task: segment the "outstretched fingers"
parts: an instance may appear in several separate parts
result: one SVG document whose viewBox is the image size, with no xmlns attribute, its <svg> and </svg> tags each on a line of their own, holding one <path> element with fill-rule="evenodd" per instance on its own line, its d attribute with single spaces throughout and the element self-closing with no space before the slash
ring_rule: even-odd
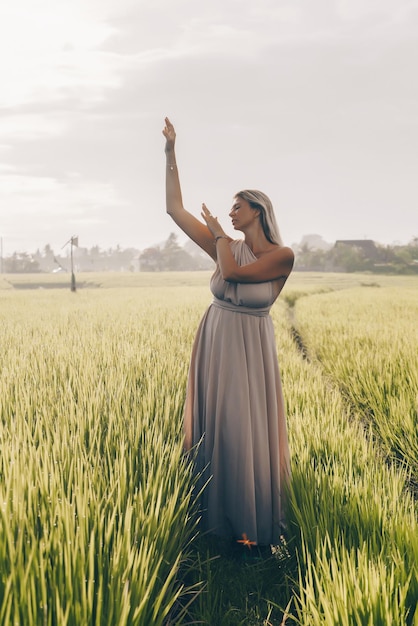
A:
<svg viewBox="0 0 418 626">
<path fill-rule="evenodd" d="M 205 204 L 206 203 L 202 203 L 202 208 L 201 215 L 208 224 L 208 220 L 216 220 L 215 216 L 214 218 Z"/>
</svg>

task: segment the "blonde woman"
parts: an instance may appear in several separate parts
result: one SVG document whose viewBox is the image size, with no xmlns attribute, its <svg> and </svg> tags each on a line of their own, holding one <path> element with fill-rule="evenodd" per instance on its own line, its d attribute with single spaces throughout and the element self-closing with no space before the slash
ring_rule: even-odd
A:
<svg viewBox="0 0 418 626">
<path fill-rule="evenodd" d="M 196 449 L 195 462 L 202 481 L 210 479 L 202 494 L 201 510 L 203 530 L 229 539 L 260 545 L 278 544 L 284 523 L 284 498 L 290 474 L 289 454 L 285 414 L 273 326 L 269 311 L 282 289 L 293 267 L 294 255 L 290 248 L 283 246 L 270 200 L 264 193 L 254 190 L 241 191 L 235 194 L 229 215 L 233 229 L 242 233 L 244 238 L 232 239 L 206 206 L 202 204 L 201 221 L 184 209 L 175 153 L 176 133 L 170 120 L 166 118 L 163 133 L 166 140 L 166 200 L 167 212 L 179 227 L 215 261 L 216 267 L 210 282 L 213 299 L 199 326 L 191 355 L 184 418 L 185 450 Z"/>
</svg>

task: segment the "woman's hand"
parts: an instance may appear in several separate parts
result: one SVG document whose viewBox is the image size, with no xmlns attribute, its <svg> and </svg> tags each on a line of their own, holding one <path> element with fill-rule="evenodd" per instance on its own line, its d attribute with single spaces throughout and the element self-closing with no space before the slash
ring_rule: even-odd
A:
<svg viewBox="0 0 418 626">
<path fill-rule="evenodd" d="M 162 132 L 166 140 L 165 152 L 170 152 L 174 150 L 176 135 L 174 127 L 167 116 L 165 119 L 165 127 Z"/>
<path fill-rule="evenodd" d="M 202 206 L 202 210 L 201 214 L 214 238 L 219 236 L 223 237 L 227 237 L 223 229 L 218 222 L 218 219 L 211 214 L 209 210 L 203 202 Z"/>
</svg>

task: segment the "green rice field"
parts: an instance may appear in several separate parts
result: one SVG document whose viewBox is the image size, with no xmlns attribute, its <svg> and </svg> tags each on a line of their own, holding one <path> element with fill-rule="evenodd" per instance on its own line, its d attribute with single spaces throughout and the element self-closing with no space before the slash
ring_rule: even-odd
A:
<svg viewBox="0 0 418 626">
<path fill-rule="evenodd" d="M 211 299 L 208 273 L 79 274 L 77 293 L 71 293 L 69 275 L 0 275 L 0 626 L 168 626 L 179 624 L 274 626 L 418 626 L 418 277 L 293 273 L 272 311 L 287 411 L 292 467 L 287 533 L 269 558 L 199 535 L 193 476 L 182 451 L 182 413 L 189 357 L 198 322 Z"/>
</svg>

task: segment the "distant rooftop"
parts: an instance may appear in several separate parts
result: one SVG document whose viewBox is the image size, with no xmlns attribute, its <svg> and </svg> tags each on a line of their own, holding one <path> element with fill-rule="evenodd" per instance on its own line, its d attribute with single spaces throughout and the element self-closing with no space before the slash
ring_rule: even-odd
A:
<svg viewBox="0 0 418 626">
<path fill-rule="evenodd" d="M 369 239 L 361 239 L 359 240 L 337 240 L 335 243 L 335 247 L 342 246 L 342 245 L 354 248 L 361 249 L 365 255 L 366 255 L 371 259 L 377 256 L 378 250 L 374 241 Z"/>
</svg>

